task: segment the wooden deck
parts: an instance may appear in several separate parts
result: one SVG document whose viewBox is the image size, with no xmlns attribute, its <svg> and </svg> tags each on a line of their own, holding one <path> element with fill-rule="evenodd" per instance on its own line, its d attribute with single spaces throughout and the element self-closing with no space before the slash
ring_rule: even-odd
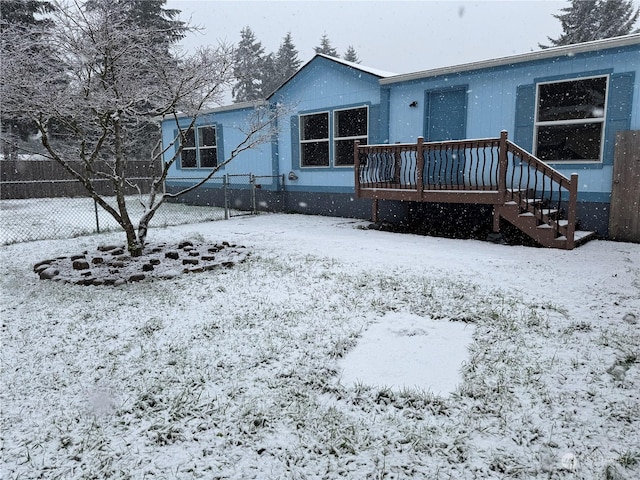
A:
<svg viewBox="0 0 640 480">
<path fill-rule="evenodd" d="M 568 178 L 528 152 L 508 140 L 507 132 L 502 132 L 499 138 L 425 143 L 421 136 L 415 144 L 355 145 L 354 153 L 356 197 L 373 199 L 372 219 L 377 220 L 378 200 L 448 203 L 484 204 L 494 206 L 493 231 L 500 232 L 500 219 L 507 220 L 544 246 L 572 249 L 577 240 L 584 241 L 590 237 L 589 232 L 575 235 L 578 178 L 576 174 Z"/>
</svg>

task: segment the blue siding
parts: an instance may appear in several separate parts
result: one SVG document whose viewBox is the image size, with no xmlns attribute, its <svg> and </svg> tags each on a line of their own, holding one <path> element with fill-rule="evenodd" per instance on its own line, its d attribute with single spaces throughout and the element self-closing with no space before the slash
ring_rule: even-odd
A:
<svg viewBox="0 0 640 480">
<path fill-rule="evenodd" d="M 428 93 L 441 90 L 452 91 L 460 88 L 466 95 L 466 138 L 497 137 L 502 130 L 507 130 L 514 141 L 531 152 L 533 145 L 536 87 L 538 82 L 606 74 L 610 79 L 608 94 L 603 161 L 596 163 L 557 163 L 553 166 L 568 176 L 575 171 L 580 175 L 580 201 L 608 203 L 610 195 L 615 132 L 624 129 L 640 130 L 640 44 L 604 51 L 590 52 L 475 69 L 461 70 L 394 83 L 379 82 L 380 76 L 321 56 L 315 57 L 269 98 L 269 102 L 290 110 L 279 122 L 279 133 L 272 143 L 244 152 L 216 175 L 250 173 L 257 175 L 285 175 L 284 190 L 291 192 L 320 192 L 330 195 L 340 193 L 352 200 L 354 179 L 352 167 L 330 167 L 300 168 L 299 117 L 301 113 L 325 111 L 330 113 L 330 131 L 333 125 L 334 110 L 367 105 L 369 112 L 369 143 L 415 142 L 417 136 L 425 136 Z M 219 156 L 229 155 L 245 137 L 241 130 L 250 120 L 253 109 L 232 106 L 207 113 L 198 119 L 197 125 L 217 125 Z M 202 169 L 181 169 L 174 165 L 169 175 L 173 182 L 206 175 L 209 171 Z M 176 126 L 173 120 L 164 120 L 163 125 L 163 141 L 166 148 L 173 140 Z M 278 181 L 265 180 L 260 182 L 267 191 L 281 188 Z M 289 171 L 296 173 L 297 180 L 287 180 Z M 175 150 L 170 149 L 165 156 L 166 161 Z M 179 124 L 188 125 L 188 119 L 182 118 Z M 416 101 L 417 109 L 411 106 Z"/>
<path fill-rule="evenodd" d="M 292 170 L 299 178 L 293 181 L 285 180 L 285 189 L 293 191 L 353 192 L 354 178 L 353 167 L 331 167 L 301 168 L 300 163 L 298 115 L 315 112 L 329 112 L 330 132 L 333 127 L 333 112 L 340 109 L 364 106 L 369 106 L 369 143 L 380 142 L 385 136 L 386 125 L 380 123 L 380 88 L 377 76 L 347 66 L 322 57 L 316 57 L 275 93 L 270 100 L 290 110 L 290 116 L 283 123 L 277 139 L 279 151 L 278 163 L 280 172 L 287 174 Z M 331 157 L 333 161 L 333 145 L 331 141 L 330 146 Z"/>
<path fill-rule="evenodd" d="M 217 129 L 218 155 L 218 163 L 222 163 L 241 142 L 246 137 L 242 130 L 250 121 L 253 110 L 249 108 L 240 108 L 236 110 L 227 110 L 216 112 L 205 113 L 196 121 L 196 126 L 215 125 Z M 234 160 L 215 174 L 216 178 L 225 174 L 245 174 L 250 172 L 256 175 L 271 176 L 277 167 L 272 144 L 264 144 L 254 149 L 247 150 L 238 155 Z M 175 184 L 183 185 L 194 182 L 194 179 L 201 178 L 209 174 L 210 169 L 191 168 L 187 169 L 181 169 L 177 160 L 170 170 L 167 182 L 168 187 Z M 163 144 L 165 148 L 174 141 L 176 129 L 176 122 L 172 119 L 163 121 Z M 264 188 L 275 187 L 277 182 L 265 178 L 261 183 Z M 183 129 L 189 125 L 190 118 L 179 118 L 179 124 Z M 169 161 L 175 151 L 175 147 L 169 149 L 165 155 L 165 161 Z M 220 185 L 219 181 L 213 183 Z"/>
<path fill-rule="evenodd" d="M 528 150 L 532 147 L 536 83 L 553 79 L 575 78 L 606 73 L 610 75 L 606 132 L 602 163 L 556 163 L 552 166 L 567 176 L 576 171 L 580 176 L 580 194 L 583 201 L 607 201 L 611 188 L 611 182 L 615 132 L 622 129 L 640 129 L 640 110 L 638 78 L 640 71 L 640 49 L 637 45 L 606 52 L 594 52 L 449 74 L 384 85 L 389 90 L 389 143 L 400 142 L 412 142 L 426 130 L 424 110 L 408 107 L 412 101 L 424 99 L 427 92 L 442 89 L 467 88 L 468 102 L 467 138 L 497 137 L 501 130 L 508 130 L 512 139 Z"/>
</svg>

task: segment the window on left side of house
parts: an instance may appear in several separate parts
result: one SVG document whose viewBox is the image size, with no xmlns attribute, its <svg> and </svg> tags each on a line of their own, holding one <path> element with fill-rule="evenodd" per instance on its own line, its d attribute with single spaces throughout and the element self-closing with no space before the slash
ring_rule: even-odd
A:
<svg viewBox="0 0 640 480">
<path fill-rule="evenodd" d="M 302 167 L 329 167 L 329 115 L 327 111 L 322 113 L 300 115 L 300 140 L 301 162 Z"/>
<path fill-rule="evenodd" d="M 215 126 L 201 126 L 185 132 L 183 148 L 181 154 L 181 168 L 215 168 L 217 165 L 217 145 L 216 130 Z"/>
</svg>

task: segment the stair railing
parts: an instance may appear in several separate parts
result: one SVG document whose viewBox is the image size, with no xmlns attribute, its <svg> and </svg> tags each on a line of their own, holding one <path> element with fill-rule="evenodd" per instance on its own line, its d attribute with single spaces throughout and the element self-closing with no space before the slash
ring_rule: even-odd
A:
<svg viewBox="0 0 640 480">
<path fill-rule="evenodd" d="M 567 248 L 573 248 L 575 239 L 575 233 L 577 202 L 578 175 L 574 173 L 568 178 L 544 162 L 506 138 L 506 132 L 502 132 L 508 165 L 505 171 L 508 187 L 505 192 L 505 201 L 515 201 L 519 204 L 522 211 L 531 213 L 542 223 L 548 225 L 556 231 L 556 236 L 564 236 L 567 240 Z"/>
</svg>

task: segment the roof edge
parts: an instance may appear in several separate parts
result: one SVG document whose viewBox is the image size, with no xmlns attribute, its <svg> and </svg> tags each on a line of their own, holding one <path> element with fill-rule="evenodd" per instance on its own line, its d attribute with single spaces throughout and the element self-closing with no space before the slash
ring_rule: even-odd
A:
<svg viewBox="0 0 640 480">
<path fill-rule="evenodd" d="M 222 113 L 223 112 L 247 109 L 260 107 L 268 104 L 267 100 L 257 100 L 255 101 L 250 101 L 234 103 L 200 111 L 197 114 L 198 117 L 208 114 Z M 177 118 L 193 118 L 193 116 L 182 112 L 177 114 Z M 166 114 L 162 119 L 165 120 L 173 118 Z"/>
<path fill-rule="evenodd" d="M 397 83 L 444 75 L 483 69 L 544 59 L 556 57 L 623 47 L 640 44 L 640 33 L 628 35 L 564 46 L 554 47 L 526 53 L 486 60 L 408 73 L 380 79 L 380 85 Z"/>
</svg>

